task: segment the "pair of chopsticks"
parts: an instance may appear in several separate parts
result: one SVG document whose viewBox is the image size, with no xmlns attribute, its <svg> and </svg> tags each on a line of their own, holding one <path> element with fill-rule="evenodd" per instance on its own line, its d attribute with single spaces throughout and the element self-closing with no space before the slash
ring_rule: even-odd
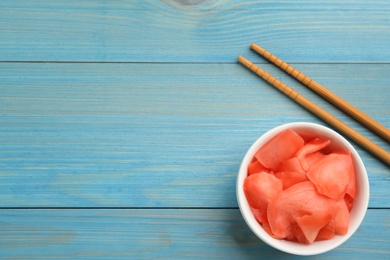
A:
<svg viewBox="0 0 390 260">
<path fill-rule="evenodd" d="M 294 90 L 271 75 L 242 56 L 238 56 L 238 60 L 245 66 L 265 80 L 308 110 L 329 124 L 374 155 L 385 163 L 390 166 L 390 153 L 389 153 L 347 125 Z M 301 72 L 256 44 L 252 44 L 251 48 L 256 52 L 287 73 L 318 94 L 339 108 L 388 142 L 390 142 L 390 130 L 373 119 L 355 107 L 333 93 Z"/>
</svg>

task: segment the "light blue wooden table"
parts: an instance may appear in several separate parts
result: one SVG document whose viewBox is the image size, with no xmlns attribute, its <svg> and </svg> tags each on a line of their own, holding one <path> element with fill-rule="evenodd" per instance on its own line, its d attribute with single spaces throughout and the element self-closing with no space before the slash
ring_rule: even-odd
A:
<svg viewBox="0 0 390 260">
<path fill-rule="evenodd" d="M 267 246 L 253 235 L 239 213 L 235 191 L 235 181 L 240 162 L 252 142 L 264 132 L 280 124 L 297 121 L 324 123 L 255 76 L 236 62 L 237 56 L 242 55 L 252 60 L 390 152 L 390 145 L 357 123 L 249 50 L 249 45 L 254 41 L 296 67 L 389 128 L 390 120 L 390 2 L 375 0 L 284 1 L 156 0 L 103 1 L 1 0 L 0 8 L 0 259 L 155 259 L 212 258 L 233 259 L 295 258 Z M 368 212 L 362 226 L 349 241 L 333 251 L 314 257 L 318 259 L 390 259 L 390 168 L 355 144 L 367 168 L 371 186 L 371 195 Z"/>
</svg>

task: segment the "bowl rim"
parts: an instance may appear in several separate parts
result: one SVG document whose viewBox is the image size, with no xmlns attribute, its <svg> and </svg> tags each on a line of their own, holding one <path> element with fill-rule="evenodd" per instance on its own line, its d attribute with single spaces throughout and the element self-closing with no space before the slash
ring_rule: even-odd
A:
<svg viewBox="0 0 390 260">
<path fill-rule="evenodd" d="M 280 125 L 270 129 L 257 138 L 247 151 L 240 165 L 236 182 L 236 193 L 239 209 L 246 223 L 255 235 L 268 245 L 284 252 L 296 255 L 315 255 L 327 252 L 339 246 L 349 239 L 356 231 L 362 222 L 366 214 L 368 206 L 370 194 L 369 181 L 366 169 L 360 156 L 352 144 L 341 135 L 332 129 L 326 126 L 320 124 L 308 122 L 293 122 Z M 329 136 L 336 140 L 336 145 L 344 147 L 351 152 L 354 160 L 354 164 L 356 172 L 357 190 L 355 201 L 359 201 L 358 205 L 354 205 L 351 213 L 351 220 L 347 234 L 343 236 L 337 236 L 333 239 L 322 241 L 316 241 L 309 245 L 283 240 L 279 240 L 271 237 L 261 226 L 254 217 L 251 211 L 243 190 L 243 182 L 247 176 L 247 166 L 257 150 L 263 145 L 279 133 L 289 128 L 296 130 L 309 128 L 316 133 L 320 133 Z"/>
</svg>

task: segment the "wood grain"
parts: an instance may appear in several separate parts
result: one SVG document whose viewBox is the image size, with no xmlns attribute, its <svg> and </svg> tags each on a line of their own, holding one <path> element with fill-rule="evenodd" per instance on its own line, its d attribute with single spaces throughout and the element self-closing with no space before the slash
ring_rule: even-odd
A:
<svg viewBox="0 0 390 260">
<path fill-rule="evenodd" d="M 254 140 L 267 130 L 282 123 L 297 121 L 323 122 L 253 75 L 239 64 L 164 64 L 90 64 L 0 63 L 0 142 L 2 146 L 0 153 L 0 185 L 1 207 L 51 207 L 129 206 L 137 207 L 236 207 L 235 190 L 235 180 L 239 165 L 246 151 Z M 390 65 L 341 64 L 305 65 L 297 64 L 300 68 L 328 86 L 336 93 L 370 114 L 385 125 L 390 126 L 388 96 L 382 94 L 388 92 L 387 75 Z M 381 199 L 390 195 L 386 185 L 388 181 L 388 168 L 356 145 L 367 167 L 372 189 L 370 207 L 389 207 L 389 201 Z M 270 65 L 264 65 L 266 69 L 281 77 L 284 81 L 309 97 L 388 150 L 390 146 L 362 127 Z M 375 89 L 366 88 L 370 84 L 375 84 Z"/>
<path fill-rule="evenodd" d="M 389 6 L 386 1 L 372 1 L 368 4 L 366 0 L 328 1 L 313 2 L 302 0 L 293 2 L 257 1 L 175 1 L 171 0 L 163 1 L 154 0 L 144 1 L 90 1 L 82 0 L 58 1 L 40 0 L 32 2 L 25 0 L 16 1 L 4 0 L 0 2 L 0 61 L 73 61 L 110 62 L 234 62 L 239 54 L 253 60 L 254 56 L 246 46 L 255 41 L 267 49 L 278 50 L 279 57 L 289 62 L 390 62 L 390 22 L 388 18 Z"/>
<path fill-rule="evenodd" d="M 249 50 L 250 43 L 257 42 L 266 49 L 277 51 L 278 56 L 390 128 L 389 90 L 390 52 L 390 5 L 387 1 L 345 0 L 312 1 L 170 0 L 95 1 L 81 0 L 56 1 L 46 0 L 1 0 L 0 8 L 0 259 L 146 259 L 221 258 L 225 259 L 296 258 L 276 251 L 258 240 L 246 226 L 237 208 L 235 193 L 235 180 L 240 162 L 252 142 L 265 131 L 279 124 L 296 121 L 322 122 L 236 63 L 236 57 L 241 54 L 258 64 L 383 147 L 390 151 L 390 146 Z M 389 254 L 389 168 L 357 146 L 369 173 L 371 192 L 369 210 L 361 228 L 345 245 L 315 259 L 386 259 Z"/>
<path fill-rule="evenodd" d="M 1 254 L 4 259 L 133 259 L 147 259 L 220 258 L 229 259 L 238 257 L 242 259 L 258 259 L 264 256 L 280 258 L 301 259 L 273 249 L 262 242 L 250 231 L 237 209 L 142 209 L 90 210 L 3 210 L 0 214 L 0 227 L 2 231 L 0 238 L 0 246 Z M 389 221 L 387 210 L 369 210 L 367 215 L 360 229 L 355 233 L 351 239 L 337 249 L 320 256 L 320 259 L 334 259 L 340 257 L 358 258 L 362 255 L 377 259 L 386 259 L 390 251 L 388 247 L 390 242 L 389 233 Z M 382 226 L 382 230 L 376 229 L 378 225 Z"/>
</svg>

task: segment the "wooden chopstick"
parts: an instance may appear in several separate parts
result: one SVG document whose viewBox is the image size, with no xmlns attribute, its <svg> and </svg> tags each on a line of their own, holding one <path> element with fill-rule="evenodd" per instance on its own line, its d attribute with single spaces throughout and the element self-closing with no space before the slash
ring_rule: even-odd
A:
<svg viewBox="0 0 390 260">
<path fill-rule="evenodd" d="M 354 141 L 358 144 L 390 166 L 390 153 L 389 153 L 353 129 L 341 121 L 300 94 L 268 73 L 251 62 L 245 58 L 239 55 L 238 59 L 243 65 L 251 70 L 272 85 L 291 98 L 311 112 L 326 122 L 334 127 Z"/>
<path fill-rule="evenodd" d="M 261 55 L 268 60 L 290 75 L 333 104 L 365 126 L 388 142 L 390 142 L 390 130 L 372 118 L 349 103 L 341 98 L 318 83 L 293 67 L 269 52 L 264 49 L 258 45 L 253 43 L 251 47 L 254 51 Z"/>
</svg>

